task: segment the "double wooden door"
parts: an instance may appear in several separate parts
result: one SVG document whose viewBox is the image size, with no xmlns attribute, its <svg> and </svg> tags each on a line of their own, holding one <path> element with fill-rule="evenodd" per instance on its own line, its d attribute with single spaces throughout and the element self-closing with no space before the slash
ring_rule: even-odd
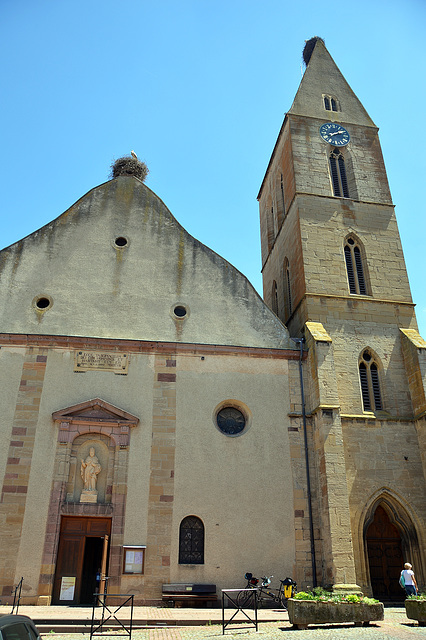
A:
<svg viewBox="0 0 426 640">
<path fill-rule="evenodd" d="M 108 545 L 111 526 L 111 520 L 107 518 L 75 517 L 62 517 L 61 528 L 52 599 L 52 604 L 73 605 L 92 604 L 94 592 L 103 592 L 108 560 Z"/>
<path fill-rule="evenodd" d="M 399 578 L 403 565 L 403 558 L 400 533 L 392 523 L 383 507 L 378 506 L 375 513 L 374 518 L 368 529 L 366 538 L 370 572 L 370 576 L 373 595 L 380 600 L 391 601 L 403 600 L 405 596 L 404 592 L 399 585 Z"/>
</svg>

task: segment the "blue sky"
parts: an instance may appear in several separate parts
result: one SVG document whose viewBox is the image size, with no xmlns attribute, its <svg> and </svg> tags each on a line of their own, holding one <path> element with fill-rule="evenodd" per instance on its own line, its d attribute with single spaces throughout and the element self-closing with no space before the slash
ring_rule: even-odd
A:
<svg viewBox="0 0 426 640">
<path fill-rule="evenodd" d="M 380 136 L 421 333 L 426 337 L 426 297 L 423 253 L 426 228 L 424 198 L 426 128 L 423 120 L 426 101 L 424 30 L 426 26 L 426 3 L 422 0 L 360 0 L 339 5 L 309 0 L 299 3 L 282 0 L 167 0 L 115 2 L 104 0 L 0 0 L 0 24 L 2 95 L 2 192 L 0 248 L 10 245 L 57 217 L 85 193 L 108 178 L 111 162 L 134 149 L 150 168 L 147 185 L 156 192 L 179 221 L 190 233 L 234 264 L 262 292 L 257 194 L 284 115 L 291 105 L 301 79 L 303 42 L 314 35 L 322 36 L 334 60 L 380 130 Z"/>
</svg>

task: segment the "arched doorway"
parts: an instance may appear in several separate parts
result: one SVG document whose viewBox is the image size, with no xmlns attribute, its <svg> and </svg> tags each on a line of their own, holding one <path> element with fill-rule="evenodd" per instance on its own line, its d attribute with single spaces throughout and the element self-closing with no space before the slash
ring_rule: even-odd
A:
<svg viewBox="0 0 426 640">
<path fill-rule="evenodd" d="M 384 507 L 380 505 L 375 510 L 373 519 L 366 532 L 366 542 L 373 596 L 383 601 L 402 601 L 405 595 L 398 582 L 400 573 L 404 562 L 403 557 L 401 536 L 399 530 L 391 521 Z"/>
</svg>

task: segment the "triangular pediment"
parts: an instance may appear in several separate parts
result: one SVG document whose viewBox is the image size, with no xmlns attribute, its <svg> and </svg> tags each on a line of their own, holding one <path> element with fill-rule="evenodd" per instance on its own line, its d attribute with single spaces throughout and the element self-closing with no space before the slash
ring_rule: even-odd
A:
<svg viewBox="0 0 426 640">
<path fill-rule="evenodd" d="M 134 426 L 139 422 L 139 418 L 99 398 L 95 398 L 60 410 L 53 413 L 52 417 L 55 421 L 68 422 L 83 422 L 106 423 L 127 424 L 130 426 Z"/>
</svg>

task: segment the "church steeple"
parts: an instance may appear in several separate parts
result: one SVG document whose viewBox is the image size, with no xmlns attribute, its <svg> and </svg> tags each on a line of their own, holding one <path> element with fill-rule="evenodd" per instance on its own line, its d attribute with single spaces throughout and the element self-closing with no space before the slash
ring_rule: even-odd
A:
<svg viewBox="0 0 426 640">
<path fill-rule="evenodd" d="M 424 440 L 425 390 L 425 342 L 419 337 L 400 239 L 376 126 L 346 81 L 321 40 L 317 38 L 296 96 L 282 126 L 259 193 L 262 252 L 262 267 L 265 301 L 288 326 L 291 337 L 305 337 L 307 386 L 303 428 L 297 410 L 293 413 L 297 431 L 301 427 L 307 435 L 309 466 L 318 482 L 313 519 L 320 532 L 322 561 L 317 568 L 320 583 L 358 581 L 369 588 L 364 562 L 368 549 L 357 537 L 366 525 L 366 504 L 372 504 L 386 487 L 402 487 L 403 468 L 388 472 L 387 459 L 394 465 L 403 442 L 412 442 L 420 451 Z M 392 575 L 390 564 L 382 575 Z M 404 498 L 411 502 L 410 488 Z M 352 548 L 351 535 L 356 542 Z"/>
<path fill-rule="evenodd" d="M 293 103 L 288 113 L 294 115 L 316 118 L 324 118 L 324 115 L 329 115 L 332 120 L 336 122 L 342 121 L 359 125 L 375 127 L 374 123 L 340 71 L 320 38 L 309 40 L 305 47 L 315 40 L 314 46 L 303 77 Z M 330 98 L 330 114 L 324 114 L 326 105 L 324 98 Z M 335 101 L 335 109 L 331 108 L 331 100 Z"/>
<path fill-rule="evenodd" d="M 362 304 L 384 301 L 412 304 L 403 255 L 378 135 L 378 130 L 336 65 L 322 41 L 317 39 L 295 99 L 285 118 L 259 193 L 264 294 L 265 300 L 295 335 L 302 333 L 306 320 L 325 321 L 328 312 L 326 306 L 318 307 L 318 296 L 353 301 L 353 295 L 364 296 Z M 404 322 L 415 322 L 412 310 Z M 390 252 L 392 256 L 392 269 L 389 263 Z"/>
</svg>

